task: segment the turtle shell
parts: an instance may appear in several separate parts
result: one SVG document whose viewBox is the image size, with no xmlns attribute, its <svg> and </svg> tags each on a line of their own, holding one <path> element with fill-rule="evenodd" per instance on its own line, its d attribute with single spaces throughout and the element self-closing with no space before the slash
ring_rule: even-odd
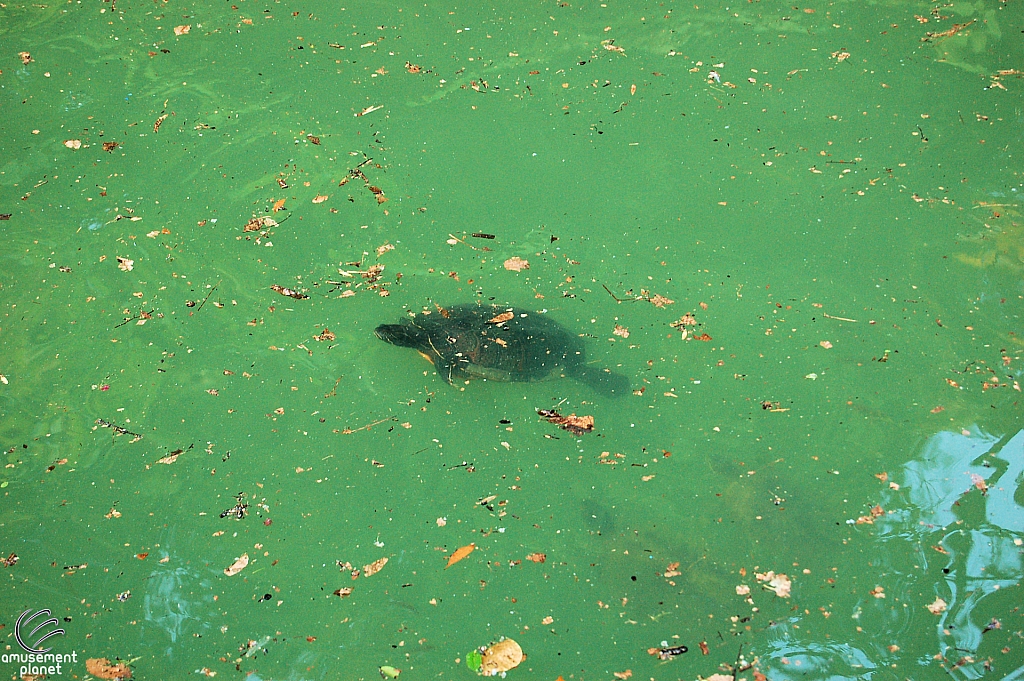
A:
<svg viewBox="0 0 1024 681">
<path fill-rule="evenodd" d="M 545 315 L 518 308 L 495 305 L 458 305 L 404 319 L 399 323 L 378 326 L 375 330 L 376 337 L 397 346 L 414 348 L 434 364 L 439 374 L 448 382 L 482 379 L 497 381 L 534 381 L 569 375 L 585 382 L 604 394 L 619 395 L 629 392 L 629 381 L 624 376 L 585 366 L 585 347 L 579 338 Z"/>
<path fill-rule="evenodd" d="M 540 380 L 576 367 L 584 358 L 583 344 L 557 323 L 543 315 L 520 309 L 497 306 L 460 305 L 407 319 L 396 325 L 381 325 L 374 332 L 379 338 L 396 345 L 415 348 L 435 365 L 440 373 L 449 383 L 461 379 L 481 378 L 502 381 L 527 381 Z"/>
</svg>

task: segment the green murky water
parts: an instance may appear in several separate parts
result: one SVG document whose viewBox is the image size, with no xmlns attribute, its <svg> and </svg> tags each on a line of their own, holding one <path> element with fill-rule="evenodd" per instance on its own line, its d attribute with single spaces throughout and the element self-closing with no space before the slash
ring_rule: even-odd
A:
<svg viewBox="0 0 1024 681">
<path fill-rule="evenodd" d="M 0 5 L 0 414 L 3 673 L 23 675 L 17 633 L 54 653 L 76 657 L 48 678 L 84 678 L 86 657 L 130 664 L 134 678 L 373 679 L 387 665 L 407 679 L 471 679 L 466 653 L 509 636 L 528 656 L 509 678 L 768 679 L 1024 678 L 1021 596 L 1024 478 L 1021 390 L 1024 241 L 1021 168 L 1024 16 L 1016 2 L 649 3 L 513 3 L 499 6 L 354 2 L 198 4 L 91 1 Z M 585 340 L 589 364 L 628 376 L 634 394 L 613 399 L 577 381 L 447 384 L 415 352 L 378 341 L 372 329 L 416 312 L 478 301 L 539 310 Z M 593 416 L 596 430 L 577 437 L 537 418 L 537 408 Z M 675 645 L 690 651 L 663 662 L 647 650 Z M 59 621 L 32 632 L 47 616 L 17 623 L 45 608 Z M 471 543 L 476 549 L 445 570 L 450 555 Z M 512 256 L 530 262 L 520 273 L 502 266 Z M 250 562 L 234 576 L 224 573 L 242 555 Z M 352 575 L 387 557 L 379 573 Z"/>
</svg>

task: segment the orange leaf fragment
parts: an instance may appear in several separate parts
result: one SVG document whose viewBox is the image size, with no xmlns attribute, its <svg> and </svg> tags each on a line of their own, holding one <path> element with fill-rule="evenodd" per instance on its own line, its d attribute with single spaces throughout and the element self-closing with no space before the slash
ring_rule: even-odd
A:
<svg viewBox="0 0 1024 681">
<path fill-rule="evenodd" d="M 286 200 L 282 198 L 274 202 L 272 212 L 276 213 L 276 212 L 280 210 L 284 207 Z"/>
<path fill-rule="evenodd" d="M 537 563 L 544 563 L 546 560 L 546 553 L 532 553 L 525 556 L 526 560 Z"/>
<path fill-rule="evenodd" d="M 446 565 L 445 569 L 447 569 L 456 563 L 462 560 L 475 550 L 475 543 L 470 543 L 470 544 L 459 548 L 451 554 Z"/>
<path fill-rule="evenodd" d="M 135 554 L 137 555 L 135 557 L 140 560 L 143 560 L 147 558 L 149 554 L 148 552 L 144 553 Z"/>
<path fill-rule="evenodd" d="M 173 28 L 175 36 L 178 36 L 190 33 L 191 25 L 180 25 Z"/>
</svg>

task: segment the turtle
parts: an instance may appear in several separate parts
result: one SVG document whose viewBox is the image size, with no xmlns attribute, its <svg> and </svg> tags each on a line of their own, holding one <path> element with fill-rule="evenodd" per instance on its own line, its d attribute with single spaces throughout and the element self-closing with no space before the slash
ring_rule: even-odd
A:
<svg viewBox="0 0 1024 681">
<path fill-rule="evenodd" d="M 543 314 L 512 307 L 490 304 L 461 304 L 401 320 L 399 324 L 382 324 L 373 331 L 377 337 L 396 346 L 413 348 L 434 364 L 439 375 L 450 384 L 473 379 L 507 382 L 535 381 L 566 376 L 577 379 L 604 395 L 619 396 L 629 393 L 630 384 L 625 376 L 587 365 L 583 342 L 557 322 Z"/>
</svg>

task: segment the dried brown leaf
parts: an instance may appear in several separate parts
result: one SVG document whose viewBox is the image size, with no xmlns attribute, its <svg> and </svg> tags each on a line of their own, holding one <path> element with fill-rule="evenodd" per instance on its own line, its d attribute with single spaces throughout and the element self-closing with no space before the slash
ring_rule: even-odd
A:
<svg viewBox="0 0 1024 681">
<path fill-rule="evenodd" d="M 510 271 L 521 272 L 522 270 L 529 269 L 529 262 L 517 256 L 514 256 L 506 260 L 503 264 L 504 268 Z"/>
<path fill-rule="evenodd" d="M 553 410 L 539 409 L 537 411 L 539 415 L 550 423 L 557 425 L 561 428 L 577 435 L 593 431 L 595 424 L 594 417 L 589 415 L 582 416 L 578 416 L 574 413 L 567 416 L 564 416 Z"/>
<path fill-rule="evenodd" d="M 505 639 L 492 645 L 483 652 L 481 665 L 477 673 L 483 676 L 496 676 L 514 668 L 520 664 L 525 657 L 521 648 L 513 639 Z"/>
<path fill-rule="evenodd" d="M 243 570 L 249 563 L 249 558 L 247 554 L 244 554 L 238 558 L 227 568 L 223 571 L 226 576 L 234 576 Z"/>
<path fill-rule="evenodd" d="M 656 307 L 663 308 L 666 306 L 674 303 L 674 301 L 658 294 L 657 294 L 647 299 Z"/>
<path fill-rule="evenodd" d="M 388 562 L 388 557 L 383 557 L 370 564 L 363 566 L 363 576 L 368 577 L 379 572 Z"/>
<path fill-rule="evenodd" d="M 132 675 L 131 671 L 127 664 L 120 662 L 113 664 L 106 658 L 91 658 L 86 660 L 86 671 L 93 676 L 102 679 L 130 679 Z"/>
</svg>

